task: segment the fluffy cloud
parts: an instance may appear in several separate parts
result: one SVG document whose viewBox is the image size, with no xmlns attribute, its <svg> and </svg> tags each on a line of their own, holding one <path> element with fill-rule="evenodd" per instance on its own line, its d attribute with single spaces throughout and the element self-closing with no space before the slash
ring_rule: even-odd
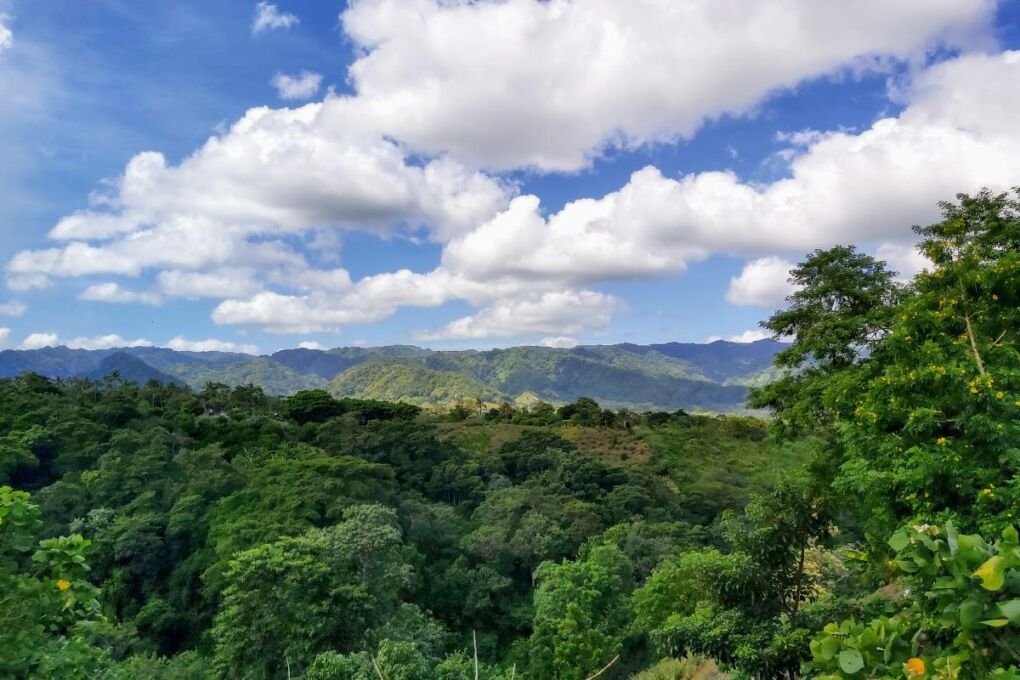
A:
<svg viewBox="0 0 1020 680">
<path fill-rule="evenodd" d="M 216 339 L 209 339 L 196 341 L 188 340 L 178 335 L 165 344 L 168 348 L 179 351 L 202 352 L 230 352 L 257 355 L 259 350 L 255 345 L 247 344 L 240 344 L 229 341 L 225 341 Z"/>
<path fill-rule="evenodd" d="M 12 46 L 13 42 L 13 33 L 8 26 L 9 18 L 7 15 L 0 13 L 0 53 Z"/>
<path fill-rule="evenodd" d="M 265 1 L 261 1 L 256 4 L 254 17 L 251 30 L 253 34 L 259 34 L 267 31 L 279 29 L 287 29 L 299 23 L 299 19 L 295 15 L 281 12 L 276 5 Z"/>
<path fill-rule="evenodd" d="M 760 329 L 748 329 L 737 335 L 724 338 L 720 336 L 711 336 L 704 341 L 707 343 L 711 343 L 719 341 L 724 341 L 738 343 L 750 343 L 771 338 L 770 334 Z M 786 339 L 781 338 L 780 341 L 785 343 Z"/>
<path fill-rule="evenodd" d="M 56 333 L 33 333 L 24 339 L 18 348 L 25 350 L 39 349 L 45 347 L 65 346 L 72 349 L 94 350 L 133 347 L 153 347 L 155 343 L 143 338 L 127 339 L 117 334 L 100 335 L 91 337 L 81 336 L 64 341 Z M 214 339 L 192 341 L 179 336 L 170 340 L 163 346 L 180 351 L 204 352 L 209 351 L 236 352 L 250 354 L 258 354 L 257 346 L 246 344 L 241 344 Z M 0 332 L 0 342 L 6 337 L 6 333 Z"/>
<path fill-rule="evenodd" d="M 194 298 L 231 298 L 248 296 L 255 293 L 259 288 L 256 278 L 256 271 L 251 267 L 217 269 L 207 272 L 201 272 L 174 270 L 167 270 L 159 273 L 157 279 L 157 287 L 164 294 L 171 297 Z"/>
<path fill-rule="evenodd" d="M 154 275 L 153 296 L 218 299 L 212 318 L 218 324 L 256 326 L 272 332 L 311 333 L 378 321 L 402 306 L 438 306 L 455 299 L 469 302 L 476 312 L 422 337 L 473 338 L 573 334 L 604 326 L 619 302 L 593 289 L 602 282 L 673 274 L 716 252 L 754 260 L 735 281 L 731 299 L 750 301 L 763 292 L 752 279 L 764 256 L 792 257 L 812 248 L 845 241 L 901 248 L 911 236 L 905 225 L 936 219 L 935 201 L 985 185 L 1003 188 L 1020 176 L 1020 141 L 1013 131 L 1013 113 L 1020 104 L 1020 56 L 970 54 L 921 71 L 898 93 L 905 110 L 863 130 L 805 131 L 784 137 L 788 177 L 769 184 L 750 183 L 727 171 L 668 177 L 652 166 L 639 171 L 621 188 L 603 196 L 573 201 L 551 215 L 534 195 L 514 198 L 515 186 L 474 168 L 532 166 L 547 170 L 579 168 L 603 150 L 689 136 L 710 117 L 750 112 L 772 91 L 817 75 L 880 66 L 885 58 L 915 58 L 933 44 L 961 45 L 994 9 L 993 0 L 865 0 L 851 5 L 833 0 L 789 0 L 782 6 L 701 0 L 681 4 L 659 0 L 452 2 L 433 0 L 355 0 L 342 18 L 360 53 L 349 74 L 356 93 L 290 109 L 256 108 L 175 166 L 155 151 L 136 155 L 108 194 L 53 227 L 54 247 L 17 253 L 6 266 L 9 286 L 44 287 L 53 277 Z M 294 243 L 334 249 L 336 233 L 349 230 L 421 235 L 443 246 L 441 264 L 432 272 L 388 271 L 353 282 L 344 268 L 320 269 L 327 257 L 304 256 Z"/>
<path fill-rule="evenodd" d="M 732 304 L 772 308 L 781 305 L 794 288 L 789 282 L 790 270 L 796 265 L 779 257 L 771 256 L 750 261 L 746 264 L 739 276 L 731 278 L 725 299 Z"/>
<path fill-rule="evenodd" d="M 609 280 L 657 276 L 682 271 L 689 263 L 719 252 L 754 258 L 730 284 L 729 301 L 768 307 L 780 303 L 790 289 L 786 281 L 791 262 L 775 251 L 797 254 L 842 242 L 884 242 L 880 255 L 903 253 L 913 237 L 908 225 L 937 219 L 936 202 L 961 189 L 973 191 L 984 185 L 1005 188 L 1020 175 L 1020 141 L 1011 130 L 1011 113 L 1020 103 L 1020 52 L 997 56 L 970 56 L 947 62 L 919 75 L 905 95 L 911 101 L 899 117 L 882 119 L 863 132 L 838 131 L 801 138 L 790 162 L 790 177 L 765 185 L 751 185 L 730 173 L 708 172 L 671 179 L 652 166 L 634 173 L 625 186 L 600 198 L 573 201 L 554 214 L 545 214 L 537 196 L 517 196 L 503 212 L 446 242 L 440 267 L 426 275 L 403 271 L 376 275 L 357 282 L 342 295 L 314 291 L 298 296 L 266 291 L 252 297 L 220 303 L 212 316 L 217 323 L 254 325 L 282 332 L 310 332 L 378 320 L 403 305 L 436 306 L 458 298 L 481 308 L 479 312 L 421 337 L 434 339 L 570 331 L 564 329 L 576 321 L 567 307 L 537 324 L 514 312 L 551 291 L 578 290 Z M 593 315 L 587 328 L 597 327 L 603 316 Z M 974 101 L 974 110 L 957 102 L 968 97 Z M 996 96 L 978 94 L 990 88 L 999 92 Z"/>
<path fill-rule="evenodd" d="M 19 291 L 24 291 L 48 288 L 51 284 L 49 277 L 41 273 L 31 273 L 15 274 L 8 272 L 5 281 L 6 285 L 10 290 Z"/>
<path fill-rule="evenodd" d="M 281 98 L 287 100 L 308 100 L 317 94 L 322 82 L 321 74 L 309 71 L 303 71 L 293 76 L 280 73 L 276 74 L 271 81 Z"/>
<path fill-rule="evenodd" d="M 343 100 L 334 99 L 292 110 L 253 109 L 226 134 L 213 138 L 178 166 L 169 166 L 161 154 L 146 151 L 131 160 L 111 195 L 97 198 L 95 208 L 65 217 L 49 234 L 66 245 L 16 254 L 8 264 L 9 284 L 45 285 L 49 277 L 107 274 L 137 276 L 149 269 L 188 271 L 258 267 L 264 272 L 278 266 L 288 269 L 286 279 L 309 265 L 281 239 L 330 226 L 388 232 L 396 225 L 429 225 L 437 236 L 459 232 L 486 219 L 506 204 L 508 186 L 446 158 L 436 158 L 422 165 L 409 164 L 396 143 L 346 124 Z"/>
<path fill-rule="evenodd" d="M 888 58 L 906 59 L 918 56 L 938 42 L 952 46 L 965 44 L 991 20 L 996 0 L 857 0 L 786 0 L 777 4 L 736 0 L 584 0 L 473 2 L 438 0 L 356 0 L 342 16 L 344 29 L 365 53 L 349 70 L 361 104 L 388 132 L 423 152 L 448 153 L 484 166 L 504 168 L 530 166 L 548 170 L 575 170 L 607 147 L 627 147 L 691 136 L 705 121 L 725 114 L 749 114 L 770 93 L 843 68 L 881 68 Z"/>
<path fill-rule="evenodd" d="M 496 303 L 483 309 L 479 313 L 458 319 L 437 330 L 422 332 L 418 337 L 424 340 L 471 339 L 542 334 L 559 331 L 565 333 L 578 333 L 586 330 L 603 328 L 608 325 L 613 312 L 622 305 L 618 299 L 604 294 L 591 291 L 567 291 L 544 294 L 534 299 L 515 300 Z"/>
<path fill-rule="evenodd" d="M 889 268 L 897 273 L 897 280 L 904 282 L 910 281 L 914 275 L 923 270 L 932 263 L 912 244 L 883 243 L 878 248 L 875 255 L 878 259 L 886 262 Z"/>
<path fill-rule="evenodd" d="M 91 337 L 77 337 L 70 340 L 65 343 L 61 343 L 72 349 L 83 349 L 90 350 L 120 348 L 131 347 L 149 347 L 153 346 L 153 342 L 141 338 L 132 340 L 124 338 L 116 334 L 110 334 Z"/>
<path fill-rule="evenodd" d="M 6 342 L 10 335 L 11 329 L 4 327 L 0 327 L 0 348 L 6 347 Z"/>
<path fill-rule="evenodd" d="M 311 333 L 335 330 L 348 325 L 372 323 L 383 319 L 395 312 L 396 306 L 374 306 L 372 300 L 360 300 L 345 297 L 338 299 L 331 296 L 318 293 L 307 295 L 288 295 L 267 291 L 243 300 L 227 300 L 219 304 L 213 312 L 212 317 L 215 323 L 223 325 L 253 325 L 273 333 Z"/>
<path fill-rule="evenodd" d="M 27 307 L 25 304 L 18 301 L 11 301 L 4 303 L 0 303 L 0 315 L 4 316 L 19 317 L 23 315 L 27 311 Z"/>
<path fill-rule="evenodd" d="M 37 332 L 29 335 L 25 338 L 19 346 L 19 349 L 26 350 L 31 350 L 57 346 L 60 344 L 59 337 L 54 333 Z"/>
<path fill-rule="evenodd" d="M 316 341 L 304 341 L 298 344 L 298 348 L 302 349 L 317 350 L 321 350 L 325 349 L 323 345 Z"/>
<path fill-rule="evenodd" d="M 180 239 L 198 231 L 213 231 L 218 238 L 203 247 L 216 247 L 229 240 L 254 234 L 302 232 L 328 225 L 388 232 L 395 223 L 428 224 L 441 234 L 473 225 L 505 204 L 506 188 L 497 181 L 446 158 L 437 158 L 423 165 L 410 164 L 397 144 L 351 120 L 347 100 L 332 97 L 322 103 L 308 104 L 296 109 L 252 109 L 223 136 L 215 137 L 177 166 L 169 166 L 161 153 L 147 152 L 134 157 L 117 183 L 116 195 L 101 198 L 107 210 L 80 211 L 60 221 L 50 235 L 57 240 L 102 239 L 127 234 L 167 231 L 166 236 Z"/>
<path fill-rule="evenodd" d="M 688 263 L 717 252 L 757 257 L 778 251 L 795 254 L 839 243 L 885 242 L 882 254 L 907 252 L 906 245 L 914 239 L 909 225 L 938 219 L 937 202 L 961 190 L 974 192 L 984 186 L 1005 190 L 1020 177 L 1020 140 L 1013 129 L 1013 113 L 1020 104 L 1020 51 L 995 56 L 974 55 L 943 63 L 917 76 L 907 93 L 909 104 L 899 117 L 879 120 L 860 134 L 841 131 L 815 135 L 790 160 L 790 177 L 765 185 L 745 183 L 729 172 L 706 172 L 673 179 L 651 166 L 635 173 L 625 186 L 600 198 L 577 200 L 546 217 L 536 196 L 519 196 L 497 217 L 447 244 L 442 266 L 475 279 L 504 276 L 582 284 L 615 279 L 653 276 L 682 270 Z M 733 303 L 772 306 L 789 290 L 785 281 L 790 262 L 775 256 L 753 260 L 732 283 L 728 297 Z"/>
<path fill-rule="evenodd" d="M 729 338 L 730 342 L 743 343 L 750 343 L 765 339 L 770 338 L 770 334 L 760 329 L 749 329 L 738 335 Z"/>
<path fill-rule="evenodd" d="M 539 344 L 544 347 L 569 349 L 575 347 L 579 344 L 578 340 L 574 338 L 566 336 L 550 336 L 542 339 Z"/>
<path fill-rule="evenodd" d="M 91 285 L 78 296 L 81 300 L 124 304 L 133 303 L 138 303 L 159 306 L 162 302 L 161 296 L 151 292 L 140 292 L 125 289 L 115 282 L 109 282 Z"/>
</svg>

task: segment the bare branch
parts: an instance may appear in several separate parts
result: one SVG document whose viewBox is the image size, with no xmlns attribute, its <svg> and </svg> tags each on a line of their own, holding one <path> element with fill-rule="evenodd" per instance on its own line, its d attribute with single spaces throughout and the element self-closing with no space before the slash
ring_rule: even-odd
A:
<svg viewBox="0 0 1020 680">
<path fill-rule="evenodd" d="M 600 676 L 616 663 L 621 656 L 617 655 L 605 666 L 603 668 L 593 675 L 588 677 L 586 680 L 593 680 Z"/>
<path fill-rule="evenodd" d="M 971 347 L 980 375 L 985 376 L 986 372 L 980 355 L 971 322 L 970 315 L 966 314 L 964 317 L 965 320 L 967 333 L 970 341 Z"/>
<path fill-rule="evenodd" d="M 385 676 L 382 672 L 377 662 L 375 657 L 373 655 L 372 661 L 374 668 L 380 680 L 387 680 Z"/>
</svg>

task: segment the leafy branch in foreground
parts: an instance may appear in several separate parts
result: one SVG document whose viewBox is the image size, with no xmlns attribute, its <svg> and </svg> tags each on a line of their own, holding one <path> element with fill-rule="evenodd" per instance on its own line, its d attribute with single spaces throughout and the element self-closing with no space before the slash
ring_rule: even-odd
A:
<svg viewBox="0 0 1020 680">
<path fill-rule="evenodd" d="M 888 543 L 897 552 L 890 565 L 900 574 L 898 594 L 887 614 L 864 624 L 850 619 L 828 625 L 811 643 L 812 664 L 819 680 L 866 678 L 952 678 L 957 680 L 1020 679 L 1020 553 L 1016 528 L 1005 529 L 1000 540 L 990 545 L 978 535 L 959 534 L 951 522 L 942 529 L 929 525 L 909 526 L 895 533 Z"/>
</svg>

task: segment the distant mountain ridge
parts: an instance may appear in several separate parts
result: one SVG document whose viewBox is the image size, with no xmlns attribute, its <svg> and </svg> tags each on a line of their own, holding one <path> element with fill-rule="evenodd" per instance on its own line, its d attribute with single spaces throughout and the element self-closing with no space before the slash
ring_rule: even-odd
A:
<svg viewBox="0 0 1020 680">
<path fill-rule="evenodd" d="M 688 343 L 589 345 L 566 349 L 526 346 L 487 350 L 432 350 L 407 345 L 337 348 L 328 350 L 290 349 L 262 356 L 222 352 L 186 352 L 150 347 L 80 350 L 63 347 L 0 351 L 0 378 L 31 371 L 55 378 L 87 377 L 95 379 L 116 371 L 122 379 L 136 381 L 182 382 L 198 389 L 210 381 L 230 385 L 255 384 L 274 394 L 290 394 L 302 389 L 323 388 L 337 395 L 405 401 L 418 404 L 450 404 L 467 399 L 488 402 L 541 399 L 552 402 L 567 402 L 586 395 L 614 407 L 731 411 L 743 409 L 749 385 L 761 384 L 776 376 L 771 359 L 784 345 L 770 339 L 749 343 L 716 342 L 704 344 Z"/>
</svg>

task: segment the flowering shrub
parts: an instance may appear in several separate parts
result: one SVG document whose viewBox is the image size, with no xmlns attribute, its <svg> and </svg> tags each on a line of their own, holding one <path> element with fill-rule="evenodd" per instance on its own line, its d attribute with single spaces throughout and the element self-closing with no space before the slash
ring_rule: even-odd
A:
<svg viewBox="0 0 1020 680">
<path fill-rule="evenodd" d="M 904 528 L 894 534 L 888 542 L 896 554 L 890 565 L 901 574 L 902 598 L 892 603 L 890 613 L 866 623 L 849 620 L 830 624 L 810 643 L 813 669 L 818 680 L 861 678 L 920 678 L 966 680 L 1020 680 L 1020 570 L 1020 545 L 1016 528 L 1007 528 L 993 545 L 976 535 L 959 534 L 951 522 L 942 529 L 925 524 Z"/>
</svg>

